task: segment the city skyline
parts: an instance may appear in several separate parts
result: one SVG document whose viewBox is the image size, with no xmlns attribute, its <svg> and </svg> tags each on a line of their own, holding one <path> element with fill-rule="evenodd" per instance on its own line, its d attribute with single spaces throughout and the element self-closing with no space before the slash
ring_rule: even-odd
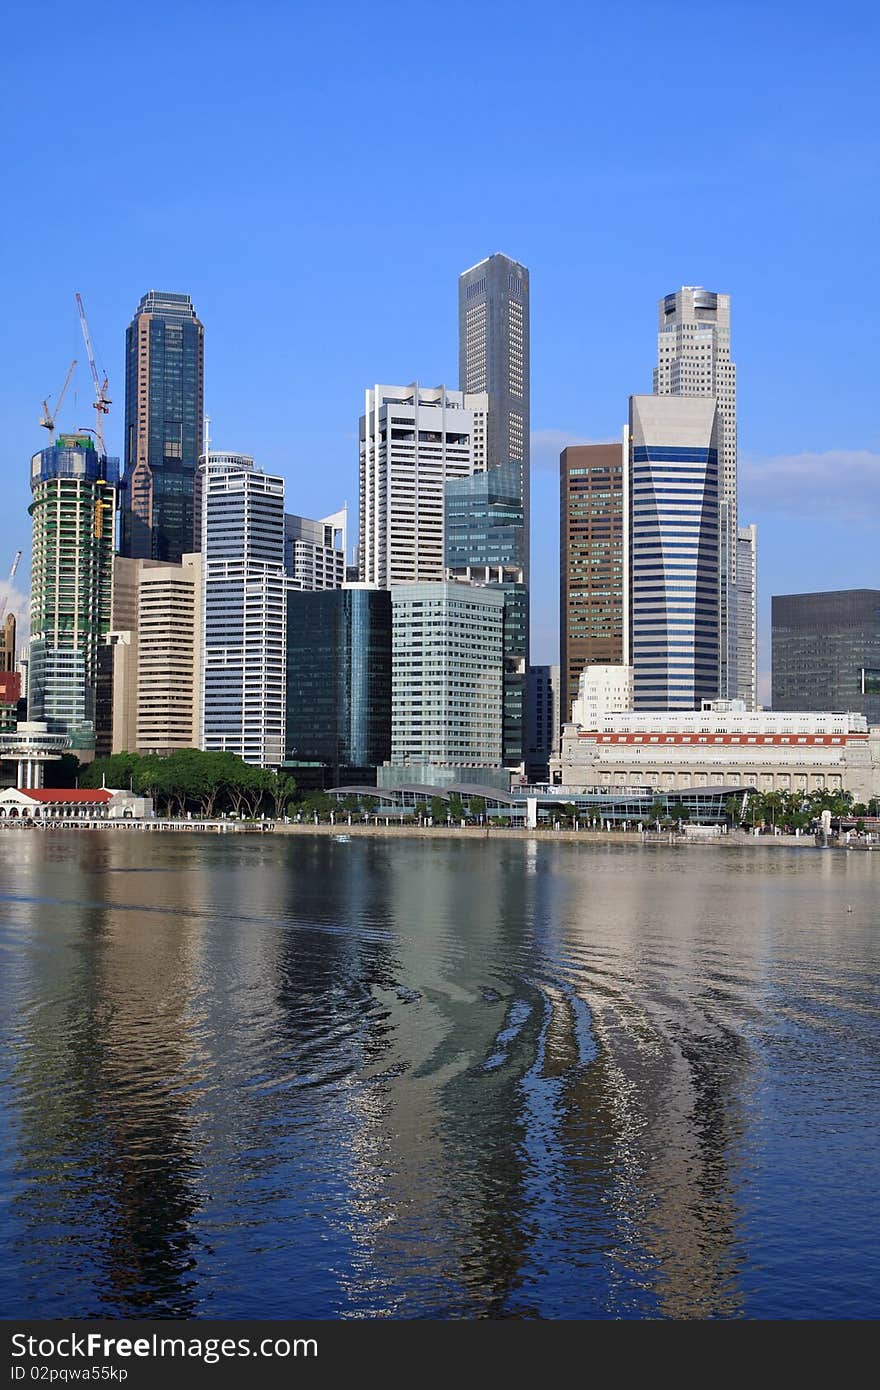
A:
<svg viewBox="0 0 880 1390">
<path fill-rule="evenodd" d="M 27 535 L 25 462 L 37 448 L 39 401 L 57 390 L 71 356 L 82 358 L 71 294 L 84 291 L 99 362 L 109 370 L 113 406 L 105 424 L 110 452 L 123 456 L 124 328 L 139 297 L 155 285 L 190 294 L 207 329 L 206 403 L 220 447 L 245 450 L 288 483 L 289 506 L 315 517 L 356 495 L 356 411 L 370 380 L 457 382 L 455 276 L 498 248 L 528 266 L 532 276 L 532 661 L 557 660 L 556 479 L 561 446 L 618 438 L 629 394 L 650 391 L 657 298 L 697 282 L 732 296 L 738 373 L 740 519 L 759 526 L 762 696 L 769 696 L 769 598 L 774 593 L 871 586 L 880 470 L 878 429 L 859 405 L 870 393 L 875 334 L 862 294 L 838 289 L 841 265 L 852 287 L 873 282 L 871 182 L 855 176 L 872 144 L 868 56 L 877 19 L 862 6 L 844 7 L 867 41 L 842 51 L 828 44 L 817 12 L 798 10 L 797 63 L 780 69 L 776 54 L 792 40 L 786 14 L 704 15 L 698 33 L 683 10 L 636 6 L 644 42 L 636 53 L 611 20 L 565 9 L 564 28 L 531 16 L 500 36 L 487 67 L 468 77 L 468 101 L 450 102 L 446 65 L 429 56 L 409 94 L 416 118 L 397 142 L 398 159 L 441 139 L 446 148 L 500 103 L 518 102 L 512 131 L 491 123 L 482 159 L 456 172 L 455 196 L 429 205 L 395 187 L 381 217 L 343 217 L 369 181 L 358 151 L 394 119 L 393 93 L 366 95 L 365 61 L 380 43 L 384 61 L 401 59 L 406 47 L 399 25 L 380 26 L 320 77 L 322 126 L 308 118 L 319 77 L 298 83 L 294 101 L 276 59 L 228 13 L 212 15 L 210 57 L 254 78 L 247 107 L 213 90 L 185 92 L 171 72 L 160 73 L 151 125 L 123 100 L 126 57 L 148 38 L 144 18 L 125 16 L 103 37 L 110 100 L 121 112 L 108 136 L 107 164 L 124 172 L 102 195 L 100 237 L 88 220 L 18 218 L 3 228 L 15 275 L 6 298 L 8 332 L 0 391 L 6 424 L 8 504 L 0 521 L 0 577 Z M 663 79 L 652 56 L 674 42 L 684 71 L 709 45 L 727 54 L 754 100 L 720 106 L 694 120 L 672 166 L 646 137 L 645 115 L 661 98 Z M 3 98 L 21 139 L 8 193 L 19 207 L 37 207 L 45 196 L 38 158 L 58 113 L 39 111 L 35 47 L 27 42 L 33 21 L 15 14 L 10 41 L 23 51 Z M 175 131 L 192 176 L 160 211 L 150 185 L 127 172 L 132 140 L 148 162 Z M 62 186 L 85 187 L 94 179 L 89 111 L 71 110 L 62 146 Z M 89 389 L 81 359 L 60 424 L 67 430 L 89 423 Z M 203 39 L 199 7 L 163 23 L 167 38 L 195 50 Z M 616 73 L 625 59 L 638 99 L 608 119 Z M 331 42 L 327 19 L 309 13 L 298 18 L 298 39 L 319 48 Z M 58 39 L 76 53 L 90 27 L 62 15 Z M 625 190 L 638 182 L 653 198 L 651 219 L 636 218 Z M 590 51 L 591 92 L 565 81 Z M 280 56 L 293 19 L 277 16 Z M 529 52 L 529 84 L 517 88 L 523 50 Z M 260 157 L 237 160 L 261 130 Z M 679 212 L 684 188 L 700 217 Z M 259 255 L 250 255 L 251 225 L 259 226 Z M 283 217 L 291 197 L 306 216 Z M 16 588 L 27 592 L 26 560 Z M 814 331 L 821 303 L 822 347 Z M 576 215 L 599 205 L 601 218 Z"/>
</svg>

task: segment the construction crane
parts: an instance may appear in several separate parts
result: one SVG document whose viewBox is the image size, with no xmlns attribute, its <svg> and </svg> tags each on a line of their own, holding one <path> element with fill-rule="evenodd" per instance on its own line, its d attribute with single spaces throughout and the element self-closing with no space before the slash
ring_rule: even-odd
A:
<svg viewBox="0 0 880 1390">
<path fill-rule="evenodd" d="M 108 394 L 109 382 L 106 374 L 101 384 L 96 364 L 83 304 L 81 296 L 77 293 L 75 297 L 77 303 L 84 340 L 95 390 L 94 408 L 96 421 L 95 428 L 95 436 L 100 456 L 107 456 L 103 433 L 103 416 L 109 413 L 111 400 Z"/>
<path fill-rule="evenodd" d="M 55 433 L 55 422 L 57 418 L 72 375 L 78 361 L 74 359 L 71 363 L 64 382 L 53 409 L 50 414 L 50 409 L 46 400 L 42 401 L 43 409 L 43 414 L 39 422 L 41 426 L 47 428 L 50 433 L 50 443 L 54 443 Z"/>
<path fill-rule="evenodd" d="M 8 575 L 7 584 L 9 590 L 11 588 L 22 554 L 21 549 L 17 550 Z M 0 621 L 4 617 L 8 601 L 9 595 L 7 591 L 0 599 Z"/>
</svg>

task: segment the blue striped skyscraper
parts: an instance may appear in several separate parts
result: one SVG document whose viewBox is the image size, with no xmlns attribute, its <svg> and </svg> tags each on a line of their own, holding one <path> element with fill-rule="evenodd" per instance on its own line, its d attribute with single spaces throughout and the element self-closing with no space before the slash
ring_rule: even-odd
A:
<svg viewBox="0 0 880 1390">
<path fill-rule="evenodd" d="M 718 698 L 721 662 L 719 608 L 719 459 L 721 431 L 717 402 L 709 396 L 653 396 L 631 396 L 629 420 L 629 621 L 635 709 L 699 709 L 703 700 Z"/>
</svg>

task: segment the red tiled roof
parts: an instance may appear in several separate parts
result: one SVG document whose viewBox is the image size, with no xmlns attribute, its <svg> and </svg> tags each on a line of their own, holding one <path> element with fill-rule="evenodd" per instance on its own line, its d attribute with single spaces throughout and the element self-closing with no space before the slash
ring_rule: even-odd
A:
<svg viewBox="0 0 880 1390">
<path fill-rule="evenodd" d="M 112 793 L 106 789 L 92 790 L 68 789 L 31 789 L 19 788 L 22 794 L 38 802 L 51 803 L 80 803 L 103 804 L 112 799 Z"/>
</svg>

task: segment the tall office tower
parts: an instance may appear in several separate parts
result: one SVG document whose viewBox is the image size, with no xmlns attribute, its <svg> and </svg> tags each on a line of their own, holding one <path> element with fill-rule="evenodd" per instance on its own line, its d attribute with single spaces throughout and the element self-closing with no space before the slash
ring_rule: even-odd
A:
<svg viewBox="0 0 880 1390">
<path fill-rule="evenodd" d="M 75 752 L 91 755 L 95 747 L 96 699 L 99 647 L 110 626 L 118 459 L 99 455 L 89 434 L 60 435 L 54 445 L 33 456 L 31 466 L 33 552 L 31 573 L 30 636 L 28 651 L 28 719 L 47 723 L 49 734 L 68 734 Z"/>
<path fill-rule="evenodd" d="M 202 451 L 204 394 L 204 331 L 188 295 L 151 291 L 142 298 L 126 335 L 125 454 L 121 498 L 120 554 L 127 557 L 177 562 L 193 548 L 193 497 L 195 472 Z"/>
<path fill-rule="evenodd" d="M 345 560 L 347 536 L 347 507 L 317 521 L 291 514 L 285 515 L 285 569 L 291 588 L 307 591 L 330 589 L 340 589 L 345 582 L 346 570 Z"/>
<path fill-rule="evenodd" d="M 620 663 L 624 660 L 625 632 L 625 582 L 626 560 L 624 549 L 625 505 L 624 449 L 621 443 L 569 446 L 560 455 L 560 615 L 561 715 L 563 723 L 570 721 L 572 702 L 577 696 L 580 673 L 587 665 Z"/>
<path fill-rule="evenodd" d="M 653 395 L 630 397 L 628 447 L 630 463 L 629 532 L 629 604 L 635 709 L 699 709 L 702 701 L 719 698 L 719 517 L 718 486 L 720 427 L 715 399 Z"/>
<path fill-rule="evenodd" d="M 504 763 L 512 769 L 524 770 L 527 738 L 526 718 L 529 639 L 528 594 L 524 583 L 525 561 L 525 517 L 520 491 L 520 466 L 514 460 L 468 477 L 449 481 L 445 490 L 445 553 L 447 577 L 461 582 L 497 586 L 505 594 L 504 629 Z"/>
<path fill-rule="evenodd" d="M 0 630 L 0 672 L 10 672 L 15 670 L 16 638 L 16 620 L 14 614 L 8 613 Z"/>
<path fill-rule="evenodd" d="M 737 697 L 743 701 L 747 710 L 755 710 L 757 706 L 757 526 L 751 524 L 738 529 L 736 576 L 737 611 L 736 620 L 737 656 L 737 674 L 736 683 Z"/>
<path fill-rule="evenodd" d="M 443 581 L 444 575 L 444 487 L 449 479 L 466 477 L 486 467 L 486 421 L 488 405 L 485 394 L 468 395 L 441 387 L 430 389 L 411 386 L 375 386 L 365 392 L 365 412 L 360 421 L 359 528 L 359 579 L 384 589 L 401 582 Z"/>
<path fill-rule="evenodd" d="M 736 368 L 730 357 L 730 296 L 707 291 L 701 287 L 687 286 L 659 300 L 658 364 L 654 371 L 653 388 L 655 395 L 713 396 L 717 403 L 719 427 L 719 522 L 720 554 L 719 611 L 720 634 L 719 657 L 719 691 L 723 698 L 749 698 L 737 689 L 738 651 L 736 632 L 737 595 L 735 590 L 738 530 L 737 474 Z"/>
<path fill-rule="evenodd" d="M 286 768 L 290 768 L 299 786 L 375 785 L 378 767 L 391 756 L 391 689 L 392 629 L 390 592 L 359 586 L 311 591 L 287 590 Z"/>
<path fill-rule="evenodd" d="M 859 712 L 872 724 L 880 724 L 880 590 L 859 589 L 773 596 L 771 602 L 772 646 L 772 707 L 774 711 L 804 711 Z"/>
<path fill-rule="evenodd" d="M 529 273 L 525 266 L 497 252 L 459 275 L 459 389 L 467 393 L 487 393 L 489 403 L 486 466 L 490 468 L 513 461 L 518 465 L 524 521 L 523 582 L 529 584 L 530 346 Z"/>
<path fill-rule="evenodd" d="M 419 783 L 435 785 L 468 782 L 508 788 L 509 778 L 502 765 L 503 741 L 503 649 L 504 596 L 500 589 L 452 582 L 392 586 L 392 742 L 390 763 L 378 769 L 379 786 Z"/>
<path fill-rule="evenodd" d="M 255 469 L 252 459 L 241 455 L 238 467 L 229 466 L 205 473 L 202 533 L 203 576 L 202 709 L 202 748 L 235 752 L 250 764 L 279 766 L 284 754 L 285 655 L 284 480 Z"/>
<path fill-rule="evenodd" d="M 201 705 L 201 555 L 184 555 L 180 564 L 145 567 L 139 575 L 137 625 L 137 724 L 136 745 L 138 752 L 165 755 L 177 749 L 199 747 Z"/>
<path fill-rule="evenodd" d="M 533 665 L 528 668 L 528 732 L 526 762 L 526 773 L 530 782 L 543 782 L 549 780 L 549 759 L 559 754 L 560 736 L 560 665 Z"/>
</svg>

